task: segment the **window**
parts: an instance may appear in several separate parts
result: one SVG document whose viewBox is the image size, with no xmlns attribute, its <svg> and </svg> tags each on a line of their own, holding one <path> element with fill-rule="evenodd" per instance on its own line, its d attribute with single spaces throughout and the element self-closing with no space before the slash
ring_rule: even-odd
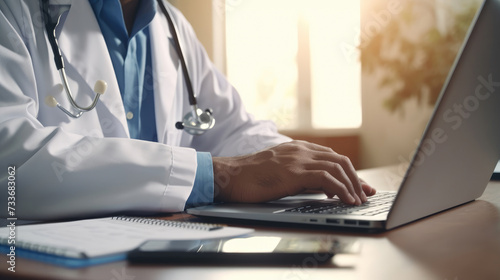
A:
<svg viewBox="0 0 500 280">
<path fill-rule="evenodd" d="M 273 119 L 281 130 L 335 129 L 340 128 L 358 128 L 361 124 L 361 68 L 357 52 L 357 48 L 360 25 L 360 0 L 254 0 L 238 1 L 232 0 L 226 6 L 227 77 L 240 93 L 248 110 L 259 119 Z"/>
</svg>

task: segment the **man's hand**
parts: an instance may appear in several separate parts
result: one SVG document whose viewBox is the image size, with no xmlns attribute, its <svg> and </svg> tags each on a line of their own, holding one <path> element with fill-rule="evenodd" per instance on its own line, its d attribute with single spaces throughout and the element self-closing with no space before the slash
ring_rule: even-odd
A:
<svg viewBox="0 0 500 280">
<path fill-rule="evenodd" d="M 321 191 L 329 197 L 337 196 L 345 203 L 358 205 L 367 201 L 367 196 L 373 195 L 377 191 L 358 178 L 354 168 L 347 157 L 336 153 L 330 148 L 302 141 L 292 141 L 249 155 L 237 157 L 213 158 L 215 185 L 215 200 L 229 202 L 264 202 L 309 191 Z"/>
</svg>

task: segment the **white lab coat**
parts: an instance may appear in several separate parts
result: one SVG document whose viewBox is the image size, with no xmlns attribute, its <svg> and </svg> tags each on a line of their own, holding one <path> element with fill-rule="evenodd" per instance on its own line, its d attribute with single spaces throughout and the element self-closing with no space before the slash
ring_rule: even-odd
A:
<svg viewBox="0 0 500 280">
<path fill-rule="evenodd" d="M 108 82 L 108 90 L 101 98 L 95 110 L 85 113 L 80 119 L 71 119 L 57 108 L 47 106 L 44 101 L 48 95 L 54 95 L 63 106 L 71 108 L 62 89 L 42 20 L 38 1 L 0 0 L 0 192 L 0 216 L 7 217 L 7 166 L 16 166 L 15 217 L 22 219 L 51 219 L 112 214 L 125 211 L 152 211 L 167 212 L 182 211 L 191 192 L 197 165 L 195 151 L 209 151 L 214 156 L 231 156 L 250 153 L 290 139 L 278 134 L 273 124 L 254 120 L 244 109 L 236 91 L 212 65 L 190 26 L 178 11 L 169 6 L 176 25 L 199 106 L 213 108 L 216 121 L 215 128 L 201 136 L 192 136 L 174 127 L 190 109 L 180 65 L 164 14 L 159 9 L 150 26 L 153 63 L 153 80 L 148 81 L 154 88 L 156 122 L 159 144 L 130 139 L 124 109 L 115 75 L 105 42 L 91 7 L 87 1 L 74 1 L 57 36 L 62 51 L 71 88 L 77 102 L 84 105 L 89 104 L 94 95 L 91 88 L 99 78 Z"/>
</svg>

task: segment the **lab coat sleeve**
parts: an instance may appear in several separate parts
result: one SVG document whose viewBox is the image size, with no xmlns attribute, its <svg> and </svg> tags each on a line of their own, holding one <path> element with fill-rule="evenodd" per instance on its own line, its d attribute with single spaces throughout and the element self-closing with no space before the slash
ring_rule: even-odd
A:
<svg viewBox="0 0 500 280">
<path fill-rule="evenodd" d="M 165 212 L 170 211 L 182 211 L 191 191 L 196 171 L 196 153 L 193 149 L 173 147 L 162 144 L 119 138 L 104 138 L 85 136 L 70 133 L 59 127 L 44 127 L 37 119 L 38 106 L 44 101 L 38 100 L 37 81 L 32 60 L 27 45 L 36 41 L 29 41 L 29 28 L 25 30 L 26 15 L 22 13 L 25 1 L 2 2 L 0 6 L 0 97 L 0 217 L 15 217 L 19 219 L 42 220 L 76 217 L 100 216 L 118 212 L 143 211 Z M 15 194 L 8 193 L 9 182 L 15 182 Z M 16 202 L 10 204 L 15 210 L 11 216 L 8 212 L 8 201 Z M 8 177 L 9 167 L 15 168 L 15 176 Z"/>
<path fill-rule="evenodd" d="M 292 139 L 278 133 L 275 124 L 270 121 L 257 120 L 250 114 L 246 110 L 237 91 L 227 80 L 212 63 L 186 19 L 174 9 L 173 17 L 179 30 L 180 40 L 188 51 L 184 51 L 189 72 L 192 77 L 194 91 L 198 94 L 198 106 L 202 109 L 209 107 L 213 109 L 216 124 L 214 128 L 202 135 L 193 138 L 191 145 L 199 151 L 209 151 L 214 156 L 234 156 L 252 153 L 277 144 L 289 141 Z"/>
</svg>

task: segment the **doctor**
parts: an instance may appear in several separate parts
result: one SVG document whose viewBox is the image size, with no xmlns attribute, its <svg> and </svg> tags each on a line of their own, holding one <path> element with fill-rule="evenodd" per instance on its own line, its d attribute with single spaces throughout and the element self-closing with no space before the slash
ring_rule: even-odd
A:
<svg viewBox="0 0 500 280">
<path fill-rule="evenodd" d="M 175 126 L 191 110 L 180 58 L 166 16 L 155 0 L 102 0 L 76 1 L 66 0 L 50 1 L 49 12 L 51 19 L 56 22 L 55 33 L 64 61 L 67 80 L 76 103 L 85 106 L 91 104 L 95 94 L 92 88 L 98 79 L 107 82 L 107 89 L 93 109 L 74 119 L 54 106 L 55 100 L 68 110 L 73 110 L 62 85 L 44 23 L 39 0 L 6 0 L 0 2 L 0 183 L 1 188 L 0 216 L 7 217 L 8 166 L 15 168 L 16 218 L 42 220 L 75 217 L 84 217 L 134 211 L 177 212 L 189 207 L 216 201 L 262 202 L 311 190 L 320 191 L 330 196 L 337 196 L 348 204 L 360 204 L 376 191 L 359 180 L 349 160 L 327 148 L 306 142 L 294 141 L 277 133 L 273 123 L 256 120 L 246 112 L 236 91 L 212 65 L 185 18 L 168 3 L 164 3 L 175 25 L 191 81 L 199 106 L 212 108 L 216 126 L 201 135 L 191 135 Z"/>
</svg>

